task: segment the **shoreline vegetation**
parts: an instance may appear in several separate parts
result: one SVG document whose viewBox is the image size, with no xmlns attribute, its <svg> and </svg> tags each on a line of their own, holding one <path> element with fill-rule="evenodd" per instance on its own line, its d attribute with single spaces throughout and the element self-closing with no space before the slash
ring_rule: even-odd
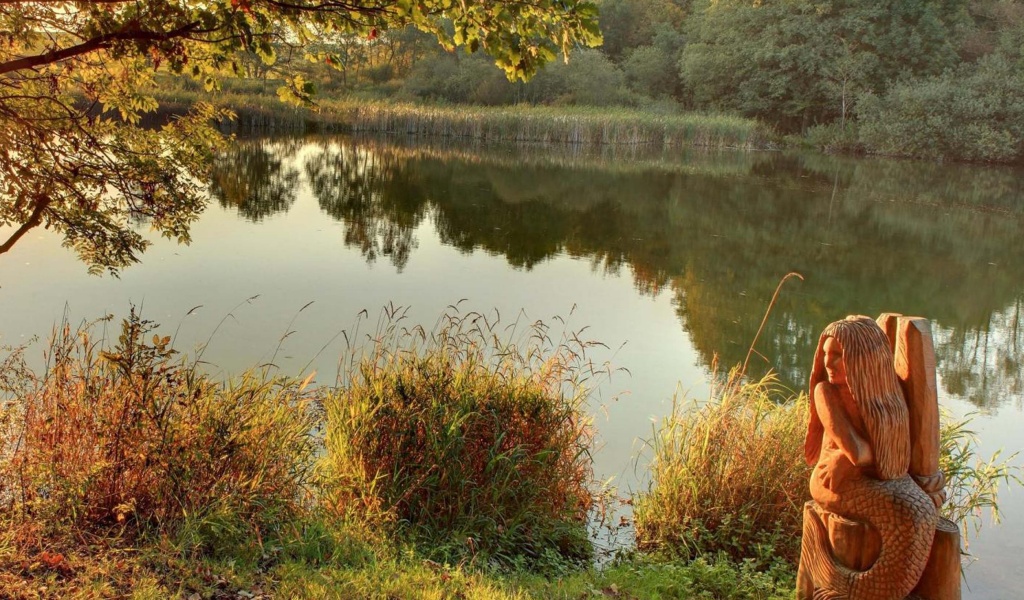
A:
<svg viewBox="0 0 1024 600">
<path fill-rule="evenodd" d="M 0 365 L 0 591 L 4 598 L 608 598 L 695 598 L 778 600 L 792 597 L 801 500 L 808 469 L 800 459 L 807 400 L 781 388 L 771 376 L 752 382 L 731 374 L 705 404 L 678 404 L 647 440 L 652 476 L 649 489 L 625 500 L 594 482 L 591 460 L 595 433 L 587 407 L 588 390 L 615 371 L 587 356 L 599 344 L 545 324 L 502 323 L 500 318 L 450 309 L 431 331 L 407 325 L 404 309 L 388 306 L 360 348 L 350 348 L 335 386 L 279 375 L 266 366 L 223 381 L 201 373 L 201 355 L 181 356 L 156 325 L 131 311 L 116 340 L 93 337 L 111 317 L 76 329 L 61 324 L 44 350 L 44 367 L 32 369 L 24 348 L 8 349 Z M 947 510 L 967 531 L 981 508 L 996 508 L 999 484 L 1019 483 L 1013 457 L 979 461 L 966 423 L 947 423 L 943 430 L 944 463 L 953 495 Z M 608 509 L 621 501 L 632 505 L 638 543 L 595 561 L 601 530 L 613 536 L 626 516 Z M 752 476 L 759 478 L 756 497 L 748 494 Z"/>
<path fill-rule="evenodd" d="M 984 131 L 958 132 L 951 125 L 943 136 L 918 131 L 918 139 L 908 141 L 905 132 L 893 124 L 906 122 L 905 117 L 891 115 L 858 122 L 812 126 L 800 133 L 783 133 L 761 119 L 723 113 L 691 111 L 657 105 L 545 105 L 541 104 L 487 105 L 401 100 L 379 95 L 328 91 L 313 98 L 313 105 L 297 105 L 280 101 L 271 91 L 275 85 L 271 80 L 257 85 L 241 80 L 229 80 L 212 96 L 186 81 L 170 80 L 150 91 L 160 108 L 144 117 L 143 123 L 153 126 L 185 114 L 199 102 L 211 102 L 216 108 L 228 110 L 232 117 L 221 117 L 217 124 L 221 132 L 247 136 L 319 133 L 336 133 L 399 136 L 418 139 L 448 139 L 466 143 L 546 144 L 555 146 L 667 149 L 691 148 L 757 150 L 804 149 L 826 154 L 969 163 L 1019 165 L 1024 157 L 1013 143 L 996 148 L 985 146 Z"/>
<path fill-rule="evenodd" d="M 401 135 L 426 138 L 457 138 L 461 140 L 585 146 L 617 145 L 662 148 L 704 147 L 751 150 L 779 148 L 780 138 L 767 126 L 749 118 L 698 113 L 666 114 L 634 109 L 586 107 L 424 105 L 376 100 L 318 98 L 316 107 L 297 107 L 279 102 L 274 96 L 228 91 L 215 97 L 214 103 L 233 112 L 236 118 L 218 123 L 221 131 L 243 135 L 298 133 L 343 133 Z M 205 98 L 200 93 L 183 90 L 164 92 L 153 90 L 161 108 L 155 116 L 158 122 L 185 113 L 194 104 Z"/>
<path fill-rule="evenodd" d="M 241 55 L 215 81 L 166 70 L 153 75 L 157 98 L 187 106 L 204 97 L 237 112 L 240 122 L 227 128 L 236 132 L 304 131 L 307 124 L 322 131 L 365 132 L 559 144 L 596 144 L 723 147 L 749 149 L 812 148 L 826 153 L 924 159 L 934 161 L 1021 165 L 1024 161 L 1024 9 L 1019 1 L 959 0 L 948 6 L 895 4 L 886 8 L 901 18 L 878 21 L 875 8 L 856 5 L 827 11 L 805 3 L 766 5 L 737 2 L 678 3 L 667 0 L 597 0 L 600 44 L 549 55 L 553 60 L 527 80 L 506 77 L 483 52 L 439 47 L 430 36 L 406 28 L 370 36 L 328 36 L 303 49 L 280 44 L 270 56 Z M 295 102 L 313 99 L 321 111 L 281 107 L 277 95 Z M 291 75 L 301 76 L 302 92 L 297 96 L 289 83 Z"/>
</svg>

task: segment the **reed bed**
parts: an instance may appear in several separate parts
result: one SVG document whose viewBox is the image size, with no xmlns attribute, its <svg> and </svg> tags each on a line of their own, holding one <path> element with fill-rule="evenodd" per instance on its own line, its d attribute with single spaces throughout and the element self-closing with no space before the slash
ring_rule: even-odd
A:
<svg viewBox="0 0 1024 600">
<path fill-rule="evenodd" d="M 591 146 L 611 145 L 669 147 L 723 147 L 749 149 L 762 147 L 769 143 L 770 135 L 766 128 L 755 121 L 739 117 L 695 114 L 665 115 L 625 109 L 602 109 L 578 107 L 473 107 L 453 106 L 435 107 L 382 103 L 372 104 L 348 104 L 352 130 L 358 132 L 381 132 L 420 137 L 446 137 L 483 140 Z"/>
<path fill-rule="evenodd" d="M 176 116 L 185 114 L 197 101 L 212 102 L 216 107 L 229 109 L 235 118 L 220 120 L 217 125 L 221 132 L 246 135 L 299 134 L 309 132 L 347 132 L 352 130 L 348 114 L 343 111 L 326 111 L 313 107 L 295 106 L 283 103 L 273 95 L 264 95 L 234 91 L 225 91 L 208 94 L 203 92 L 185 89 L 158 90 L 150 91 L 159 102 L 158 110 L 145 116 L 142 125 L 149 126 L 159 125 Z"/>
<path fill-rule="evenodd" d="M 450 138 L 468 141 L 502 141 L 522 144 L 535 143 L 577 146 L 647 146 L 655 148 L 677 148 L 688 147 L 758 149 L 772 146 L 775 137 L 768 127 L 753 120 L 734 116 L 696 114 L 665 114 L 625 108 L 557 107 L 521 105 L 506 107 L 460 106 L 432 106 L 348 99 L 318 98 L 316 106 L 296 107 L 285 104 L 272 95 L 232 89 L 209 94 L 187 88 L 152 89 L 161 109 L 149 119 L 154 122 L 185 112 L 197 101 L 204 100 L 235 112 L 236 119 L 218 124 L 226 132 L 250 134 L 282 132 L 343 132 L 389 134 L 420 138 Z"/>
<path fill-rule="evenodd" d="M 758 381 L 743 382 L 735 370 L 706 403 L 676 403 L 671 414 L 656 426 L 648 445 L 653 455 L 650 489 L 636 497 L 634 517 L 638 549 L 691 558 L 723 552 L 735 560 L 751 559 L 764 568 L 781 558 L 794 565 L 799 555 L 801 507 L 806 498 L 809 469 L 803 461 L 803 443 L 808 415 L 806 396 L 793 397 L 771 373 Z"/>
</svg>

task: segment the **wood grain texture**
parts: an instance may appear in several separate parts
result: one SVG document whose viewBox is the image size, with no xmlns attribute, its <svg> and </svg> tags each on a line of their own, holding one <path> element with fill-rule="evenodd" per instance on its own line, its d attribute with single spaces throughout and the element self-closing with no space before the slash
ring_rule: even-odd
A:
<svg viewBox="0 0 1024 600">
<path fill-rule="evenodd" d="M 813 501 L 805 507 L 801 559 L 798 577 L 798 597 L 820 600 L 902 600 L 916 586 L 928 562 L 937 518 L 936 505 L 908 473 L 914 450 L 911 434 L 909 406 L 894 366 L 894 344 L 886 331 L 870 318 L 855 316 L 830 324 L 821 335 L 811 375 L 812 411 L 804 455 L 815 466 L 810 485 Z M 897 318 L 882 320 L 888 330 L 901 322 Z M 909 362 L 922 344 L 912 340 Z M 871 449 L 866 453 L 859 451 L 859 440 L 865 440 Z M 921 330 L 915 324 L 909 335 Z M 845 426 L 855 431 L 838 431 Z M 836 341 L 842 350 L 837 356 Z"/>
<path fill-rule="evenodd" d="M 959 529 L 955 523 L 943 518 L 938 522 L 930 556 L 920 581 L 913 591 L 913 595 L 923 600 L 961 600 L 961 549 Z"/>
<path fill-rule="evenodd" d="M 909 472 L 939 508 L 945 499 L 944 480 L 939 468 L 939 415 L 935 369 L 936 362 L 930 326 L 927 320 L 917 317 L 898 317 L 897 338 L 894 364 L 897 375 L 904 389 L 908 406 L 911 447 L 911 457 Z"/>
</svg>

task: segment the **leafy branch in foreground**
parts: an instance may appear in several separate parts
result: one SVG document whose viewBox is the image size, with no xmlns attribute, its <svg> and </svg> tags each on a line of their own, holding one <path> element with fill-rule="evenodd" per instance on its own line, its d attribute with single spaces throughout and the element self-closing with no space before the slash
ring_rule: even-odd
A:
<svg viewBox="0 0 1024 600">
<path fill-rule="evenodd" d="M 188 227 L 205 205 L 204 185 L 212 156 L 219 151 L 222 138 L 210 123 L 231 115 L 201 103 L 187 117 L 158 130 L 141 130 L 141 116 L 158 108 L 156 100 L 145 90 L 154 88 L 153 74 L 161 70 L 198 79 L 211 92 L 223 74 L 244 75 L 243 54 L 273 66 L 278 48 L 303 49 L 315 41 L 334 35 L 354 35 L 372 39 L 387 30 L 411 26 L 434 34 L 443 46 L 486 50 L 510 78 L 530 78 L 540 66 L 579 45 L 599 43 L 596 6 L 588 0 L 483 1 L 419 0 L 359 0 L 352 2 L 309 0 L 97 0 L 84 2 L 11 0 L 0 4 L 0 27 L 5 41 L 0 47 L 0 227 L 14 229 L 0 245 L 0 254 L 6 252 L 31 229 L 41 225 L 60 232 L 93 271 L 116 271 L 136 261 L 148 242 L 131 225 L 142 220 L 165 236 L 188 242 Z M 279 73 L 287 82 L 278 92 L 283 100 L 308 103 L 314 90 L 301 76 L 287 69 Z M 308 54 L 307 58 L 331 63 L 330 56 Z"/>
</svg>

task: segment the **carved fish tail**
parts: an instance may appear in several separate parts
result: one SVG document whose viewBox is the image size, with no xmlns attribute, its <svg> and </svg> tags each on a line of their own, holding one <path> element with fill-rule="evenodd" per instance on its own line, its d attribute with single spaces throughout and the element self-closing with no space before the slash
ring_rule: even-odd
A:
<svg viewBox="0 0 1024 600">
<path fill-rule="evenodd" d="M 813 600 L 843 600 L 848 597 L 854 573 L 832 560 L 811 560 L 805 562 L 803 566 L 810 570 L 811 579 L 814 583 Z M 810 512 L 810 518 L 804 519 L 801 547 L 801 561 L 806 557 L 830 557 L 832 552 L 826 527 L 819 508 L 815 505 L 815 510 Z"/>
<path fill-rule="evenodd" d="M 810 560 L 805 563 L 805 567 L 810 571 L 811 579 L 814 583 L 813 600 L 845 600 L 849 595 L 855 573 L 833 560 Z M 810 517 L 804 519 L 801 553 L 801 557 L 832 557 L 832 550 L 826 526 L 823 520 L 824 511 L 815 505 Z"/>
<path fill-rule="evenodd" d="M 852 597 L 889 597 L 902 599 L 915 587 L 926 565 L 934 537 L 937 515 L 934 503 L 924 491 L 907 475 L 897 479 L 883 481 L 875 480 L 869 481 L 859 502 L 865 506 L 863 514 L 851 515 L 855 519 L 866 521 L 879 532 L 882 541 L 880 554 L 874 565 L 866 571 L 856 573 L 851 590 Z"/>
<path fill-rule="evenodd" d="M 844 502 L 850 509 L 842 511 L 844 517 L 869 524 L 881 536 L 881 550 L 875 563 L 865 571 L 853 571 L 833 560 L 809 561 L 805 566 L 809 569 L 815 585 L 814 600 L 840 600 L 866 598 L 882 598 L 903 599 L 916 585 L 927 561 L 934 535 L 937 516 L 933 502 L 907 475 L 898 479 L 884 481 L 870 480 L 845 495 Z M 802 551 L 803 556 L 831 557 L 833 553 L 826 526 L 818 509 L 813 513 L 814 518 L 804 520 Z"/>
</svg>

